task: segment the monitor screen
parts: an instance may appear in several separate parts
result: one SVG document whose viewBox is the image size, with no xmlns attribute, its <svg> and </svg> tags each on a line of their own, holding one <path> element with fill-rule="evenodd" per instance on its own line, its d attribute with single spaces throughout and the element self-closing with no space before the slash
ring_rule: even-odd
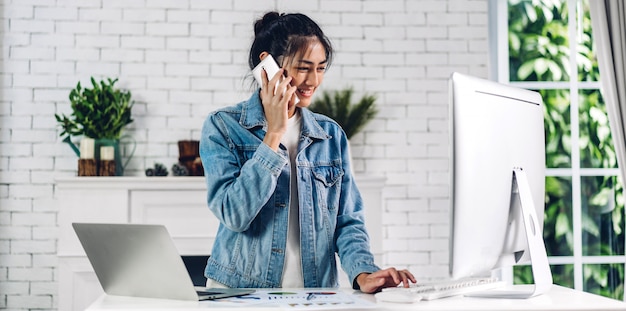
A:
<svg viewBox="0 0 626 311">
<path fill-rule="evenodd" d="M 544 209 L 545 173 L 545 145 L 542 100 L 539 93 L 469 76 L 455 73 L 450 78 L 451 198 L 450 274 L 453 279 L 471 277 L 490 276 L 491 270 L 504 266 L 509 266 L 530 261 L 532 255 L 529 249 L 529 238 L 538 244 L 542 265 L 548 265 L 542 235 Z M 527 200 L 525 214 L 520 205 L 523 198 Z M 520 180 L 525 188 L 517 190 Z M 541 269 L 544 273 L 549 270 L 549 266 Z M 526 234 L 528 228 L 531 236 Z"/>
</svg>

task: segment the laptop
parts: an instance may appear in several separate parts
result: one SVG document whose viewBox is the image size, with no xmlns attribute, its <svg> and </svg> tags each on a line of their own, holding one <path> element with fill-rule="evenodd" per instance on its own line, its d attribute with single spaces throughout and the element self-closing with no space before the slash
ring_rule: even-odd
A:
<svg viewBox="0 0 626 311">
<path fill-rule="evenodd" d="M 194 287 L 190 276 L 166 228 L 162 225 L 131 224 L 87 223 L 73 223 L 72 225 L 83 247 L 101 285 L 105 292 L 110 295 L 168 299 L 195 301 L 240 296 L 253 293 L 253 289 L 231 289 Z"/>
</svg>

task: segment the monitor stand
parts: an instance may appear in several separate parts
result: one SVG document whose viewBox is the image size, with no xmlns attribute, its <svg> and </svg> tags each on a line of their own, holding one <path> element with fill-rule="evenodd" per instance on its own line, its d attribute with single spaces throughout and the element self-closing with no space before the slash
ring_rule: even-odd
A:
<svg viewBox="0 0 626 311">
<path fill-rule="evenodd" d="M 528 285 L 512 285 L 505 288 L 478 292 L 468 294 L 465 296 L 495 298 L 514 298 L 523 299 L 533 297 L 547 292 L 551 287 L 553 282 L 549 264 L 541 230 L 539 225 L 535 207 L 532 198 L 526 172 L 521 168 L 513 168 L 513 199 L 519 198 L 521 210 L 531 264 L 532 272 L 534 280 L 534 285 L 531 290 Z"/>
</svg>

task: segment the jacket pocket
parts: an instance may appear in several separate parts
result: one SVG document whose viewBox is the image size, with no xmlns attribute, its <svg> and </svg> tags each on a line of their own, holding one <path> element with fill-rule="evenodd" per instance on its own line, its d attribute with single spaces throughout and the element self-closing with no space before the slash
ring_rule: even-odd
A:
<svg viewBox="0 0 626 311">
<path fill-rule="evenodd" d="M 320 165 L 312 167 L 313 184 L 315 189 L 314 196 L 316 203 L 330 210 L 335 210 L 338 208 L 341 189 L 341 181 L 344 174 L 343 170 L 337 165 Z"/>
</svg>

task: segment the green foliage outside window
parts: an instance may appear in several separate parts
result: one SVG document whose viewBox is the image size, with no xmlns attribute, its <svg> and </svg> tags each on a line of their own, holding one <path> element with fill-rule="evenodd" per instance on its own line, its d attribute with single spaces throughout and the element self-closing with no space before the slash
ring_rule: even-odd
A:
<svg viewBox="0 0 626 311">
<path fill-rule="evenodd" d="M 577 38 L 572 38 L 568 28 L 568 9 L 566 0 L 509 0 L 509 81 L 537 81 L 564 82 L 574 78 L 580 81 L 599 81 L 598 65 L 594 54 L 589 12 L 585 1 L 581 2 L 582 18 L 578 23 L 582 29 L 576 31 Z M 572 176 L 546 176 L 546 205 L 544 227 L 544 238 L 549 256 L 573 256 L 573 208 L 581 208 L 581 216 L 583 256 L 623 256 L 625 241 L 623 184 L 616 176 L 580 176 L 581 194 L 581 207 L 573 207 L 572 196 Z M 577 94 L 570 94 L 570 89 L 539 90 L 545 102 L 546 162 L 547 168 L 581 168 L 608 169 L 617 167 L 616 157 L 604 104 L 598 89 L 583 89 Z M 624 264 L 584 264 L 583 269 L 583 290 L 622 300 L 624 293 Z M 572 163 L 572 133 L 570 115 L 571 111 L 570 102 L 575 95 L 579 103 L 578 119 L 580 163 Z M 574 265 L 555 265 L 551 267 L 555 283 L 573 288 Z M 527 283 L 532 281 L 529 266 L 514 270 L 516 282 Z M 570 56 L 576 57 L 577 73 L 570 74 Z M 575 52 L 570 51 L 570 40 L 577 39 L 577 48 Z"/>
<path fill-rule="evenodd" d="M 569 79 L 569 40 L 567 28 L 567 11 L 563 3 L 560 7 L 556 1 L 526 0 L 509 0 L 509 31 L 508 35 L 509 41 L 509 47 L 510 81 L 565 81 Z"/>
</svg>

